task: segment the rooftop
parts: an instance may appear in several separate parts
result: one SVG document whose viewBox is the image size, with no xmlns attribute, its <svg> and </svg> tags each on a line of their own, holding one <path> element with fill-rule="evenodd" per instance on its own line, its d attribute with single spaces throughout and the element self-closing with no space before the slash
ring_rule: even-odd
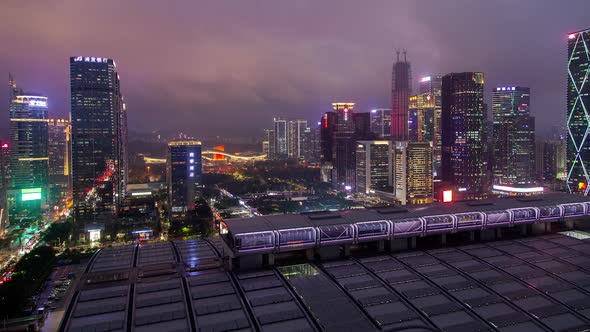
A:
<svg viewBox="0 0 590 332">
<path fill-rule="evenodd" d="M 61 327 L 62 331 L 267 331 L 331 331 L 354 330 L 371 331 L 401 329 L 420 331 L 437 329 L 449 331 L 521 331 L 582 330 L 590 327 L 590 234 L 575 231 L 547 235 L 424 250 L 414 250 L 398 253 L 351 257 L 334 261 L 297 264 L 238 273 L 225 270 L 222 263 L 223 252 L 218 238 L 155 243 L 101 249 L 92 259 L 73 298 Z M 379 212 L 366 210 L 369 216 Z M 350 212 L 355 217 L 361 212 Z"/>
</svg>

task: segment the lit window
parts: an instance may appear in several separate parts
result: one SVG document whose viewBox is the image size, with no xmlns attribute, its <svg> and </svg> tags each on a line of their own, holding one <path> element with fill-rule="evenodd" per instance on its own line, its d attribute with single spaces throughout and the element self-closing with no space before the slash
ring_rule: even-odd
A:
<svg viewBox="0 0 590 332">
<path fill-rule="evenodd" d="M 194 159 L 190 159 L 189 162 L 189 163 L 193 164 L 191 163 L 194 163 Z"/>
<path fill-rule="evenodd" d="M 189 175 L 189 177 L 194 177 L 194 173 L 192 171 Z"/>
<path fill-rule="evenodd" d="M 189 157 L 194 157 L 194 153 L 192 152 L 190 152 L 189 155 Z"/>
<path fill-rule="evenodd" d="M 194 166 L 190 166 L 189 169 L 189 170 L 193 171 L 194 170 Z"/>
</svg>

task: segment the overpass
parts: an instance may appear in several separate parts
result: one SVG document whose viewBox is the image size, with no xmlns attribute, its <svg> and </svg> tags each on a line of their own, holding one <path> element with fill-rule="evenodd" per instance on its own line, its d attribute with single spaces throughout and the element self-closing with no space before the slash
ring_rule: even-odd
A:
<svg viewBox="0 0 590 332">
<path fill-rule="evenodd" d="M 414 248 L 418 237 L 439 236 L 442 244 L 446 243 L 447 235 L 466 232 L 473 241 L 477 235 L 482 239 L 492 239 L 501 237 L 502 230 L 517 229 L 524 233 L 530 230 L 535 233 L 543 233 L 550 230 L 552 223 L 561 222 L 573 229 L 574 222 L 590 220 L 590 198 L 582 196 L 560 193 L 552 193 L 535 196 L 525 197 L 499 198 L 477 201 L 446 203 L 439 203 L 407 209 L 399 207 L 388 207 L 285 215 L 265 216 L 225 220 L 222 225 L 224 242 L 231 261 L 238 262 L 242 266 L 252 264 L 259 266 L 264 262 L 273 262 L 276 255 L 291 252 L 301 251 L 310 259 L 318 255 L 323 258 L 339 257 L 343 248 L 345 256 L 351 247 L 373 242 L 382 250 L 386 247 L 402 250 Z"/>
<path fill-rule="evenodd" d="M 221 151 L 211 150 L 203 150 L 202 153 L 202 158 L 206 160 L 214 160 L 213 158 L 205 155 L 222 155 L 231 159 L 246 161 L 255 161 L 264 160 L 267 158 L 267 154 L 249 156 L 239 155 Z M 165 164 L 167 159 L 163 158 L 155 158 L 144 156 L 144 162 L 147 164 Z"/>
</svg>

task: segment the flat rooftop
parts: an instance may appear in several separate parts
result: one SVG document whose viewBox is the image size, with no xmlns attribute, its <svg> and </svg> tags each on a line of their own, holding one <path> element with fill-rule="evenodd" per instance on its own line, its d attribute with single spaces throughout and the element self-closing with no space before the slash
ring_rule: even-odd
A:
<svg viewBox="0 0 590 332">
<path fill-rule="evenodd" d="M 578 331 L 590 329 L 590 234 L 578 231 L 552 234 L 426 250 L 412 250 L 399 253 L 352 257 L 332 261 L 295 264 L 246 272 L 234 272 L 223 269 L 219 239 L 177 241 L 103 249 L 93 257 L 71 302 L 60 331 L 332 331 L 431 330 L 458 331 Z"/>
</svg>

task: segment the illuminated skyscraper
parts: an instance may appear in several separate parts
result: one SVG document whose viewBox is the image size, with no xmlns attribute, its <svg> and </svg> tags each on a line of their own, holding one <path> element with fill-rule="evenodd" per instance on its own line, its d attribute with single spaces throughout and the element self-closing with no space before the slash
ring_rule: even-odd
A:
<svg viewBox="0 0 590 332">
<path fill-rule="evenodd" d="M 433 199 L 433 159 L 432 142 L 413 142 L 399 141 L 394 143 L 393 152 L 393 176 L 394 194 L 398 202 L 403 205 L 410 204 L 425 204 L 432 203 Z"/>
<path fill-rule="evenodd" d="M 170 221 L 184 221 L 188 220 L 191 211 L 195 210 L 195 199 L 201 184 L 202 164 L 201 154 L 202 150 L 202 145 L 200 141 L 192 140 L 177 140 L 168 143 L 167 166 L 167 177 Z"/>
<path fill-rule="evenodd" d="M 274 158 L 275 156 L 275 148 L 276 148 L 275 144 L 275 140 L 274 129 L 265 129 L 264 132 L 265 138 L 264 136 L 263 147 L 263 153 L 264 151 L 264 145 L 266 141 L 267 147 L 267 153 L 269 158 Z"/>
<path fill-rule="evenodd" d="M 441 99 L 442 79 L 442 75 L 429 75 L 421 78 L 419 84 L 419 95 L 424 96 L 421 98 L 426 98 L 427 102 L 425 104 L 432 107 L 432 111 L 427 111 L 426 114 L 432 113 L 433 119 L 432 129 L 433 155 L 433 164 L 435 179 L 440 179 L 441 175 L 442 153 L 441 122 L 442 98 Z"/>
<path fill-rule="evenodd" d="M 400 52 L 397 50 L 397 59 L 393 66 L 392 75 L 392 93 L 391 98 L 392 102 L 391 121 L 391 141 L 406 141 L 408 132 L 408 105 L 411 94 L 411 68 L 410 64 L 406 59 L 406 51 L 403 52 L 403 62 L 400 58 Z"/>
<path fill-rule="evenodd" d="M 93 221 L 97 215 L 110 216 L 117 213 L 120 201 L 124 197 L 127 181 L 127 137 L 126 112 L 121 93 L 119 76 L 115 62 L 111 59 L 96 57 L 71 57 L 70 62 L 72 149 L 72 184 L 74 204 L 74 217 L 77 222 Z"/>
<path fill-rule="evenodd" d="M 391 151 L 392 141 L 377 140 L 375 141 L 357 141 L 356 154 L 356 184 L 355 191 L 368 194 L 377 191 L 385 191 L 391 186 L 392 180 L 392 149 Z"/>
<path fill-rule="evenodd" d="M 355 124 L 353 114 L 354 103 L 332 103 L 334 113 L 336 114 L 335 128 L 333 135 L 333 157 L 332 157 L 334 168 L 333 183 L 337 188 L 344 189 L 350 189 L 354 187 L 356 166 L 355 161 Z"/>
<path fill-rule="evenodd" d="M 299 160 L 303 160 L 304 156 L 305 132 L 307 128 L 307 120 L 298 119 L 289 121 L 288 125 L 288 129 L 289 157 Z"/>
<path fill-rule="evenodd" d="M 493 169 L 495 185 L 522 186 L 534 184 L 535 180 L 535 130 L 534 119 L 530 113 L 530 89 L 525 87 L 503 86 L 494 89 L 492 93 L 493 129 Z"/>
<path fill-rule="evenodd" d="M 590 66 L 590 29 L 568 34 L 568 45 L 567 80 L 568 84 L 567 97 L 567 151 L 566 155 L 567 161 L 567 185 L 570 192 L 586 195 L 590 192 L 590 139 L 587 134 L 590 129 L 590 117 L 588 113 L 590 110 L 590 83 L 588 79 L 588 75 Z"/>
<path fill-rule="evenodd" d="M 448 74 L 443 77 L 442 88 L 442 109 L 441 120 L 442 152 L 442 180 L 462 193 L 462 198 L 481 198 L 486 196 L 488 188 L 486 188 L 487 180 L 486 160 L 484 154 L 484 129 L 485 123 L 483 98 L 484 80 L 483 73 L 474 72 Z"/>
<path fill-rule="evenodd" d="M 9 181 L 8 173 L 9 157 L 9 142 L 0 142 L 0 237 L 4 234 L 5 229 L 9 219 L 8 208 L 8 187 L 10 186 Z"/>
<path fill-rule="evenodd" d="M 385 139 L 389 139 L 391 136 L 391 109 L 385 109 L 375 109 L 371 110 L 370 115 L 370 121 L 371 131 L 380 138 Z"/>
<path fill-rule="evenodd" d="M 274 153 L 275 158 L 284 158 L 288 157 L 289 146 L 288 141 L 288 127 L 286 119 L 278 118 L 274 118 L 274 146 L 275 144 Z"/>
<path fill-rule="evenodd" d="M 71 172 L 70 167 L 71 145 L 71 127 L 68 119 L 49 119 L 48 124 L 48 145 L 49 167 L 49 201 L 54 205 L 58 203 L 60 199 L 67 197 L 69 193 L 71 185 L 70 176 Z"/>
<path fill-rule="evenodd" d="M 13 196 L 11 210 L 16 214 L 40 213 L 47 200 L 48 176 L 48 147 L 47 143 L 48 117 L 48 108 L 47 97 L 31 93 L 25 93 L 21 90 L 16 88 L 16 83 L 13 78 L 9 76 L 9 82 L 11 99 L 9 107 L 10 127 L 10 147 L 11 183 L 10 196 Z"/>
</svg>

